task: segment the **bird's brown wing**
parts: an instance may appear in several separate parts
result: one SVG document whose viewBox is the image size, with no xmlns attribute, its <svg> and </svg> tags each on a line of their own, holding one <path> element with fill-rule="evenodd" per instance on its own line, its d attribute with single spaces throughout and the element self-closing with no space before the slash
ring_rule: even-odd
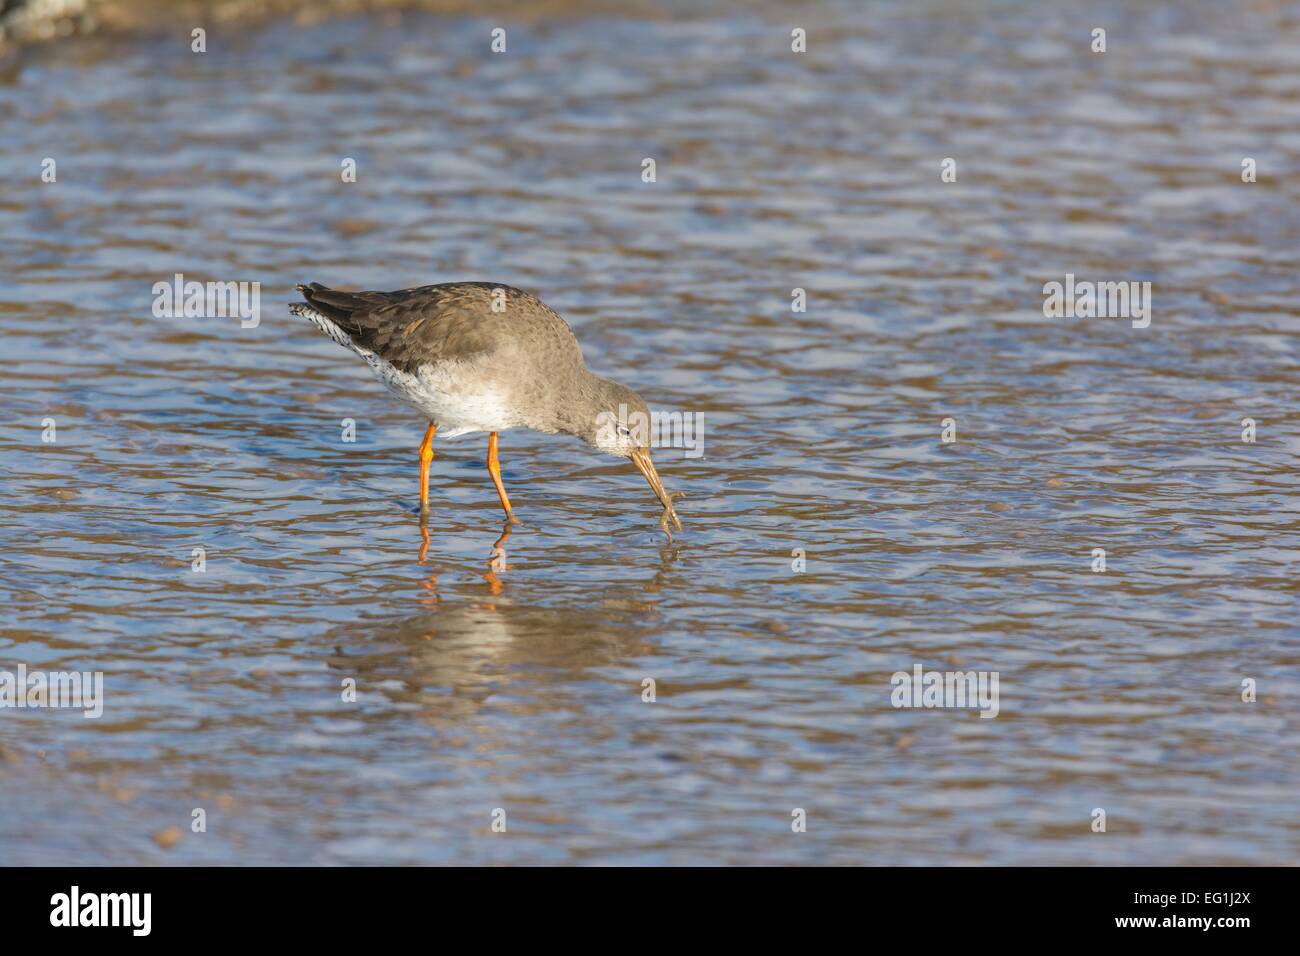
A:
<svg viewBox="0 0 1300 956">
<path fill-rule="evenodd" d="M 545 326 L 550 335 L 570 339 L 576 349 L 576 340 L 562 319 L 528 292 L 492 283 L 463 282 L 420 287 L 392 292 L 343 292 L 314 283 L 297 287 L 309 305 L 336 324 L 358 346 L 373 352 L 404 372 L 414 372 L 421 364 L 469 357 L 500 348 L 504 329 L 518 333 L 528 326 Z M 497 289 L 503 292 L 504 310 L 493 308 Z"/>
</svg>

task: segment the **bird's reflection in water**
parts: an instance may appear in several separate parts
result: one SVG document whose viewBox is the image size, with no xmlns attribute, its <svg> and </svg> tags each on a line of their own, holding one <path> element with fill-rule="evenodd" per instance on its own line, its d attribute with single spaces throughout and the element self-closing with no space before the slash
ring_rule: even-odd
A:
<svg viewBox="0 0 1300 956">
<path fill-rule="evenodd" d="M 422 588 L 425 593 L 419 598 L 419 603 L 429 607 L 437 606 L 439 599 L 437 590 L 438 584 L 436 572 L 431 572 L 428 577 L 420 582 Z M 425 565 L 430 545 L 430 535 L 428 525 L 428 512 L 421 512 L 419 525 L 422 541 L 418 557 L 418 564 Z"/>
<path fill-rule="evenodd" d="M 358 688 L 388 703 L 372 710 L 366 719 L 382 722 L 413 712 L 429 724 L 462 730 L 486 710 L 553 716 L 557 707 L 583 711 L 592 681 L 611 685 L 608 692 L 618 695 L 621 682 L 633 700 L 640 692 L 640 671 L 629 668 L 659 654 L 659 648 L 647 638 L 646 607 L 596 605 L 590 608 L 550 607 L 517 604 L 507 596 L 484 601 L 482 581 L 461 585 L 449 584 L 437 607 L 404 618 L 370 621 L 361 629 L 355 624 L 333 642 L 337 649 L 329 664 L 343 676 L 356 677 Z M 575 696 L 575 687 L 589 689 Z"/>
<path fill-rule="evenodd" d="M 405 709 L 415 703 L 425 720 L 454 722 L 477 713 L 486 700 L 497 697 L 507 685 L 520 691 L 509 706 L 552 708 L 551 686 L 590 678 L 590 671 L 619 666 L 624 659 L 653 655 L 656 649 L 643 638 L 644 629 L 660 614 L 654 603 L 636 598 L 637 585 L 630 586 L 623 598 L 607 593 L 577 606 L 532 606 L 516 603 L 505 583 L 511 568 L 505 546 L 515 526 L 506 521 L 478 573 L 466 578 L 430 555 L 431 537 L 427 520 L 420 520 L 421 612 L 408 617 L 371 622 L 369 629 L 340 642 L 338 656 L 330 665 L 357 677 L 360 686 L 380 687 L 389 701 Z M 669 544 L 660 549 L 658 570 L 639 590 L 654 592 L 664 588 L 680 549 Z M 440 570 L 448 583 L 439 585 Z M 640 692 L 634 681 L 629 692 Z"/>
<path fill-rule="evenodd" d="M 487 561 L 487 571 L 482 575 L 488 586 L 489 594 L 495 597 L 502 595 L 504 587 L 500 574 L 509 570 L 504 544 L 510 538 L 514 522 L 506 521 L 503 525 L 501 534 L 495 542 Z M 428 577 L 421 581 L 421 587 L 426 593 L 420 597 L 420 603 L 430 607 L 436 606 L 439 600 L 437 589 L 437 572 L 431 572 Z M 421 566 L 426 564 L 431 541 L 427 518 L 427 514 L 422 514 L 419 527 L 422 541 L 418 556 L 418 562 Z"/>
<path fill-rule="evenodd" d="M 490 593 L 494 596 L 498 596 L 502 593 L 503 587 L 501 580 L 498 576 L 498 572 L 504 573 L 509 570 L 504 543 L 510 538 L 513 522 L 507 520 L 503 526 L 501 535 L 494 544 L 488 563 L 488 570 L 484 577 L 488 584 Z"/>
<path fill-rule="evenodd" d="M 659 568 L 654 577 L 644 585 L 644 590 L 651 593 L 661 592 L 668 585 L 670 573 L 674 565 L 680 556 L 681 546 L 671 542 L 660 547 L 659 554 Z"/>
</svg>

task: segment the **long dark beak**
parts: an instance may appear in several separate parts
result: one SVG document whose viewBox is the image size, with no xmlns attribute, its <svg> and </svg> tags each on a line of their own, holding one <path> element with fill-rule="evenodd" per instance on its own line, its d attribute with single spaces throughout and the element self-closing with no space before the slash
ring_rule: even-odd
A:
<svg viewBox="0 0 1300 956">
<path fill-rule="evenodd" d="M 666 531 L 669 518 L 679 531 L 682 526 L 672 502 L 672 495 L 665 489 L 647 452 L 638 449 L 632 452 L 631 458 L 636 467 L 645 478 L 664 507 L 664 511 L 660 522 Z"/>
</svg>

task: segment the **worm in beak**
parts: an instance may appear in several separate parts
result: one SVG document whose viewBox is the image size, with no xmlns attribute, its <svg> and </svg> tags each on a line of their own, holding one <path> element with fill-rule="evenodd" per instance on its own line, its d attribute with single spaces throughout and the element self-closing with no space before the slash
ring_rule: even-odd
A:
<svg viewBox="0 0 1300 956">
<path fill-rule="evenodd" d="M 637 449 L 631 453 L 631 458 L 636 467 L 645 478 L 664 507 L 660 522 L 661 526 L 671 539 L 671 534 L 668 530 L 668 522 L 670 518 L 679 531 L 682 526 L 672 502 L 673 496 L 665 489 L 649 456 L 648 450 Z"/>
</svg>

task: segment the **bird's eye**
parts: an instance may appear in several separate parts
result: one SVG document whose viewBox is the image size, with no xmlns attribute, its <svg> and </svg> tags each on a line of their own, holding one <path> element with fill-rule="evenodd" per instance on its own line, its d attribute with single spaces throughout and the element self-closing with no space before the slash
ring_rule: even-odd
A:
<svg viewBox="0 0 1300 956">
<path fill-rule="evenodd" d="M 617 425 L 617 431 L 618 435 L 626 438 L 632 436 L 629 428 L 623 425 Z"/>
</svg>

